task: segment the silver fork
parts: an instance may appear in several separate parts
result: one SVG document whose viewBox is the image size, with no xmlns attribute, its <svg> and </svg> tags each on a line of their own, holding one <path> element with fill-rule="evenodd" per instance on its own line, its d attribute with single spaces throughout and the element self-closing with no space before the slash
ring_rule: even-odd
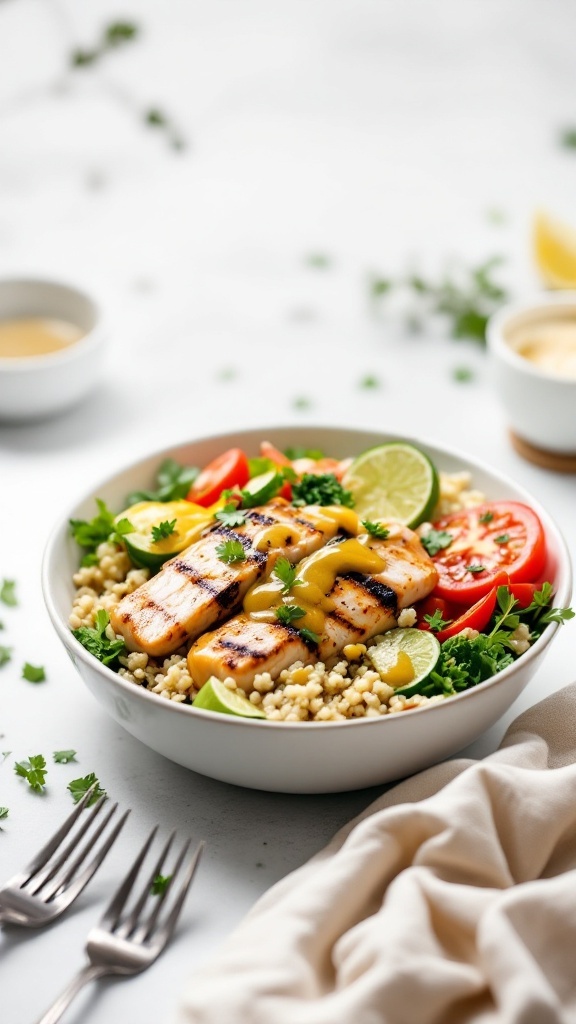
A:
<svg viewBox="0 0 576 1024">
<path fill-rule="evenodd" d="M 94 875 L 120 832 L 130 811 L 126 812 L 104 837 L 118 806 L 117 802 L 112 805 L 105 816 L 99 816 L 107 796 L 101 796 L 74 831 L 74 825 L 93 796 L 97 786 L 96 782 L 84 795 L 63 824 L 26 867 L 0 888 L 0 922 L 35 928 L 40 927 L 58 918 L 76 898 Z M 99 848 L 94 852 L 95 844 L 104 836 Z M 85 863 L 90 852 L 93 857 Z"/>
<path fill-rule="evenodd" d="M 114 895 L 101 920 L 88 934 L 86 949 L 89 962 L 75 976 L 66 988 L 37 1024 L 55 1024 L 75 996 L 86 983 L 107 975 L 130 976 L 144 971 L 158 958 L 173 933 L 204 846 L 201 842 L 188 858 L 191 840 L 185 842 L 177 858 L 171 874 L 163 878 L 165 884 L 157 895 L 153 895 L 153 884 L 160 875 L 175 837 L 175 831 L 170 835 L 152 869 L 147 876 L 131 909 L 127 905 L 141 868 L 157 831 L 157 825 L 148 837 L 129 872 Z"/>
</svg>

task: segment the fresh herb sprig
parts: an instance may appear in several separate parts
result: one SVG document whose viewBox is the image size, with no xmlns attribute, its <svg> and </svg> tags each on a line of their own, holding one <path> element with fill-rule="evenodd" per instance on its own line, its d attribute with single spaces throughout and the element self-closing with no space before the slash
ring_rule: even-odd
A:
<svg viewBox="0 0 576 1024">
<path fill-rule="evenodd" d="M 440 531 L 432 528 L 428 533 L 420 537 L 420 542 L 430 556 L 434 556 L 440 551 L 448 547 L 452 542 L 454 538 L 452 534 L 447 531 L 442 530 Z"/>
<path fill-rule="evenodd" d="M 117 521 L 114 515 L 103 500 L 96 498 L 98 513 L 91 521 L 71 519 L 70 524 L 72 534 L 76 542 L 86 551 L 81 564 L 86 565 L 94 564 L 96 560 L 95 551 L 101 543 L 108 541 L 119 544 L 123 544 L 123 537 L 135 530 L 133 525 L 125 516 Z"/>
<path fill-rule="evenodd" d="M 96 614 L 94 628 L 82 626 L 72 631 L 75 638 L 95 657 L 105 665 L 113 665 L 121 654 L 126 650 L 123 640 L 109 638 L 106 632 L 110 619 L 109 613 L 103 609 L 99 609 Z"/>
<path fill-rule="evenodd" d="M 234 539 L 229 539 L 216 546 L 216 553 L 219 560 L 227 564 L 237 564 L 246 560 L 246 552 L 241 542 Z"/>
<path fill-rule="evenodd" d="M 368 533 L 376 539 L 386 539 L 391 531 L 380 523 L 374 522 L 367 520 L 363 520 L 362 525 L 366 531 Z"/>
<path fill-rule="evenodd" d="M 101 797 L 107 795 L 106 790 L 102 788 L 99 781 L 94 772 L 82 777 L 71 781 L 67 787 L 75 803 L 78 803 L 89 789 L 94 788 L 93 792 L 88 802 L 87 806 L 93 805 Z"/>
<path fill-rule="evenodd" d="M 282 584 L 282 594 L 286 594 L 294 587 L 302 585 L 302 580 L 297 578 L 297 567 L 291 564 L 288 559 L 284 557 L 279 557 L 273 569 L 273 574 Z"/>
<path fill-rule="evenodd" d="M 156 476 L 156 488 L 131 492 L 126 499 L 126 505 L 130 506 L 145 501 L 165 502 L 180 500 L 186 497 L 192 485 L 200 473 L 197 467 L 184 466 L 172 459 L 166 459 L 161 463 Z"/>
<path fill-rule="evenodd" d="M 344 488 L 333 473 L 319 474 L 312 474 L 304 473 L 300 480 L 294 483 L 292 487 L 292 502 L 295 506 L 314 505 L 326 506 L 331 505 L 339 505 L 351 508 L 354 507 L 355 501 L 352 493 Z"/>
<path fill-rule="evenodd" d="M 17 581 L 5 578 L 0 585 L 0 601 L 7 606 L 12 607 L 17 606 L 18 602 L 16 591 L 16 582 Z"/>
<path fill-rule="evenodd" d="M 26 780 L 31 789 L 37 792 L 44 792 L 47 771 L 45 758 L 41 754 L 32 756 L 27 760 L 15 763 L 14 769 L 16 774 Z"/>
<path fill-rule="evenodd" d="M 175 519 L 170 521 L 166 520 L 157 525 L 152 526 L 151 531 L 152 539 L 154 543 L 157 543 L 164 539 L 168 538 L 177 532 L 176 527 L 177 520 Z"/>
<path fill-rule="evenodd" d="M 216 512 L 214 518 L 227 527 L 232 528 L 245 524 L 247 520 L 245 513 L 240 510 L 236 501 L 231 501 L 226 503 L 222 509 Z"/>
</svg>

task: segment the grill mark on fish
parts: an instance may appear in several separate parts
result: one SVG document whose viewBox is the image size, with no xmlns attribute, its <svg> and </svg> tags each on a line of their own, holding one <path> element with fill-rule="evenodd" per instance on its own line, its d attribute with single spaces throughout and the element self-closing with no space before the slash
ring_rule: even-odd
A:
<svg viewBox="0 0 576 1024">
<path fill-rule="evenodd" d="M 275 519 L 258 512 L 254 510 L 250 510 L 252 511 L 246 512 L 246 517 L 251 521 L 260 525 L 265 526 L 274 525 L 277 521 Z"/>
<path fill-rule="evenodd" d="M 224 639 L 220 642 L 220 646 L 234 655 L 238 655 L 244 657 L 250 657 L 258 660 L 267 657 L 267 652 L 264 652 L 247 644 L 231 639 Z"/>
<path fill-rule="evenodd" d="M 397 615 L 398 609 L 398 599 L 396 594 L 391 588 L 372 577 L 357 573 L 348 573 L 341 578 L 352 580 L 372 596 L 375 597 L 382 606 L 388 609 L 395 615 Z"/>
<path fill-rule="evenodd" d="M 240 587 L 239 583 L 236 581 L 231 581 L 227 586 L 216 595 L 216 601 L 223 610 L 227 610 L 233 606 L 237 601 L 239 595 Z"/>
</svg>

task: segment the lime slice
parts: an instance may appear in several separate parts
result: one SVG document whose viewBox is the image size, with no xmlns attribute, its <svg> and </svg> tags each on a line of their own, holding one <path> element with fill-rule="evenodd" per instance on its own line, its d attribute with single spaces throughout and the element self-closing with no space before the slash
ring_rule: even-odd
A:
<svg viewBox="0 0 576 1024">
<path fill-rule="evenodd" d="M 342 482 L 343 487 L 351 492 L 355 500 L 354 509 L 362 520 L 395 519 L 410 527 L 414 527 L 430 518 L 438 500 L 439 492 L 439 481 L 438 474 L 432 462 L 421 450 L 406 442 L 391 442 L 365 451 L 356 458 L 344 475 Z"/>
<path fill-rule="evenodd" d="M 383 681 L 394 687 L 397 693 L 409 696 L 419 692 L 421 686 L 435 667 L 439 657 L 441 648 L 439 642 L 433 633 L 415 628 L 395 628 L 386 633 L 381 641 L 368 649 L 367 656 Z"/>
<path fill-rule="evenodd" d="M 216 677 L 212 676 L 202 687 L 192 703 L 194 707 L 232 715 L 262 719 L 266 717 L 264 713 L 253 704 L 249 700 L 244 694 L 229 689 Z"/>
</svg>

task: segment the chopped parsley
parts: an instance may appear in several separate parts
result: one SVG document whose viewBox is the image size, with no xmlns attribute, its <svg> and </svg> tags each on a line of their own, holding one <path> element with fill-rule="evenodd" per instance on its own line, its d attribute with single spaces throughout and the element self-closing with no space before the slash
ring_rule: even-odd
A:
<svg viewBox="0 0 576 1024">
<path fill-rule="evenodd" d="M 44 666 L 35 666 L 26 662 L 22 669 L 22 677 L 28 681 L 34 683 L 39 683 L 45 681 L 46 677 Z"/>
<path fill-rule="evenodd" d="M 455 382 L 462 383 L 468 383 L 474 379 L 474 371 L 470 367 L 464 366 L 458 366 L 453 368 L 452 375 Z"/>
<path fill-rule="evenodd" d="M 305 642 L 309 644 L 317 645 L 320 641 L 320 636 L 311 630 L 305 627 L 304 627 L 299 630 L 300 635 Z"/>
<path fill-rule="evenodd" d="M 424 614 L 424 621 L 428 623 L 431 631 L 438 632 L 442 630 L 450 624 L 454 620 L 444 620 L 441 611 L 437 608 L 432 615 L 428 614 Z"/>
<path fill-rule="evenodd" d="M 378 539 L 386 539 L 389 535 L 389 529 L 381 524 L 363 519 L 362 525 L 370 535 Z"/>
<path fill-rule="evenodd" d="M 282 584 L 282 593 L 285 594 L 289 592 L 292 587 L 302 585 L 302 581 L 297 578 L 297 568 L 290 563 L 288 559 L 284 557 L 279 557 L 273 569 L 273 574 Z"/>
<path fill-rule="evenodd" d="M 1 806 L 0 809 L 0 820 L 4 820 L 8 817 L 9 813 L 9 809 L 7 807 Z"/>
<path fill-rule="evenodd" d="M 494 542 L 498 544 L 506 544 L 512 539 L 508 533 L 505 533 L 493 538 Z"/>
<path fill-rule="evenodd" d="M 164 876 L 158 873 L 153 879 L 150 891 L 152 895 L 163 895 L 165 892 L 172 878 L 172 875 Z"/>
<path fill-rule="evenodd" d="M 478 517 L 479 523 L 486 524 L 490 523 L 494 517 L 494 513 L 490 511 L 486 511 Z"/>
<path fill-rule="evenodd" d="M 381 386 L 380 381 L 376 376 L 371 375 L 367 375 L 360 379 L 359 384 L 360 388 L 367 390 L 377 389 Z"/>
<path fill-rule="evenodd" d="M 228 502 L 222 509 L 215 513 L 215 519 L 230 528 L 243 525 L 248 521 L 244 512 L 240 510 L 235 502 Z"/>
<path fill-rule="evenodd" d="M 465 571 L 474 574 L 478 574 L 486 571 L 486 567 L 481 564 L 472 564 L 465 567 Z"/>
<path fill-rule="evenodd" d="M 5 605 L 13 607 L 18 604 L 16 593 L 16 582 L 13 580 L 3 579 L 2 583 L 0 586 L 0 601 Z"/>
<path fill-rule="evenodd" d="M 339 505 L 352 508 L 355 503 L 352 493 L 344 489 L 333 473 L 320 474 L 311 474 L 305 473 L 299 481 L 294 483 L 292 489 L 292 502 L 295 506 L 316 505 L 324 506 L 333 505 Z"/>
<path fill-rule="evenodd" d="M 156 543 L 171 536 L 172 534 L 177 533 L 176 526 L 177 520 L 175 519 L 171 521 L 163 521 L 156 526 L 152 526 L 151 533 L 153 542 Z"/>
<path fill-rule="evenodd" d="M 85 776 L 71 781 L 67 787 L 75 803 L 78 803 L 89 789 L 94 786 L 94 790 L 88 802 L 87 806 L 91 806 L 101 797 L 107 795 L 105 790 L 101 787 L 96 775 L 92 772 Z"/>
<path fill-rule="evenodd" d="M 72 534 L 77 543 L 87 551 L 82 560 L 82 565 L 94 565 L 97 561 L 96 550 L 101 543 L 108 541 L 122 545 L 122 539 L 126 534 L 134 532 L 134 527 L 126 517 L 121 518 L 117 523 L 116 518 L 103 500 L 97 498 L 96 503 L 99 510 L 98 515 L 89 521 L 79 520 L 69 520 Z"/>
<path fill-rule="evenodd" d="M 55 763 L 67 764 L 71 761 L 76 761 L 76 751 L 71 749 L 69 750 L 62 750 L 53 752 L 53 758 Z"/>
<path fill-rule="evenodd" d="M 127 496 L 126 502 L 128 506 L 144 501 L 166 502 L 185 498 L 194 482 L 199 474 L 199 469 L 195 467 L 183 466 L 172 459 L 166 459 L 162 463 L 157 473 L 156 480 L 157 485 L 155 489 L 136 491 Z"/>
<path fill-rule="evenodd" d="M 420 538 L 420 542 L 430 556 L 433 556 L 450 545 L 454 539 L 452 534 L 443 530 L 439 531 L 433 528 L 428 533 Z"/>
<path fill-rule="evenodd" d="M 0 668 L 6 664 L 11 660 L 12 652 L 12 648 L 10 647 L 0 645 Z"/>
<path fill-rule="evenodd" d="M 126 651 L 124 641 L 116 638 L 110 639 L 106 632 L 110 619 L 108 612 L 102 608 L 96 612 L 95 627 L 80 627 L 72 632 L 75 638 L 95 657 L 105 665 L 112 665 L 120 655 Z"/>
<path fill-rule="evenodd" d="M 246 560 L 246 553 L 244 548 L 240 541 L 232 539 L 219 544 L 216 548 L 216 553 L 220 561 L 229 564 L 235 564 Z"/>
<path fill-rule="evenodd" d="M 276 610 L 275 614 L 278 620 L 285 626 L 289 626 L 296 620 L 303 617 L 306 614 L 304 609 L 296 605 L 281 604 Z"/>
<path fill-rule="evenodd" d="M 16 774 L 26 780 L 31 788 L 37 792 L 43 792 L 45 785 L 45 779 L 47 772 L 45 759 L 42 754 L 34 756 L 30 756 L 29 760 L 15 763 L 14 769 Z"/>
</svg>

